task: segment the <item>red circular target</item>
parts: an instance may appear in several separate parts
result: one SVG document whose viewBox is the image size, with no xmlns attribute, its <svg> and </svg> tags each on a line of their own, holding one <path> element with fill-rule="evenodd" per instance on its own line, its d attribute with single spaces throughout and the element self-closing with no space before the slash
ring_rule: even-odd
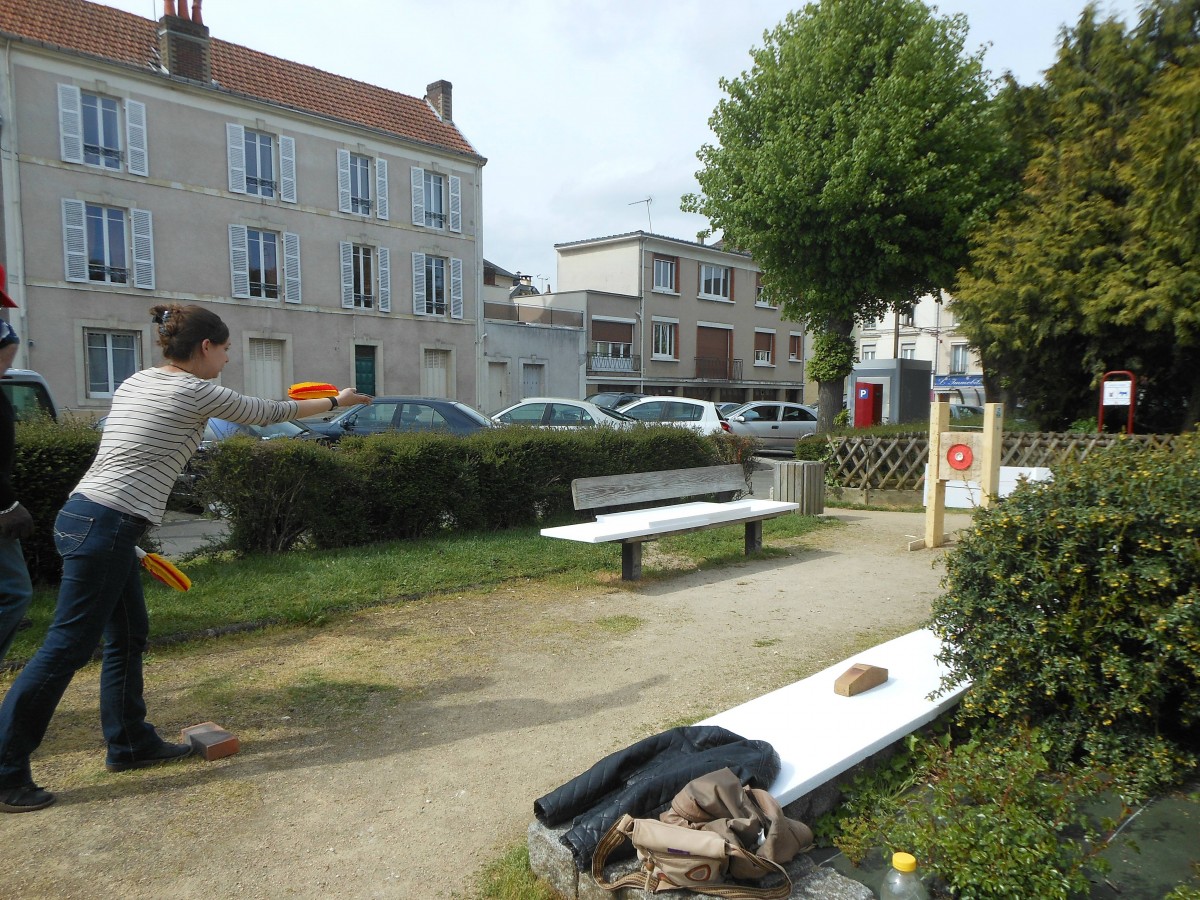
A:
<svg viewBox="0 0 1200 900">
<path fill-rule="evenodd" d="M 952 469 L 962 471 L 971 467 L 973 460 L 973 454 L 972 450 L 968 445 L 962 444 L 954 444 L 948 450 L 946 456 L 948 463 Z"/>
</svg>

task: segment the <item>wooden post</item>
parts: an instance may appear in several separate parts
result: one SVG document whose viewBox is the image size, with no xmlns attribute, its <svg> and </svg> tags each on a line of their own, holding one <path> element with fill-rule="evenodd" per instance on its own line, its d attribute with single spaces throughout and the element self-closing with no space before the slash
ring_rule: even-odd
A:
<svg viewBox="0 0 1200 900">
<path fill-rule="evenodd" d="M 938 400 L 931 405 L 931 410 L 928 441 L 929 449 L 928 466 L 926 475 L 929 499 L 926 509 L 926 522 L 924 544 L 925 549 L 941 546 L 944 542 L 945 482 L 941 477 L 942 457 L 941 434 L 948 430 L 950 420 L 949 403 L 946 395 L 938 395 Z"/>
<path fill-rule="evenodd" d="M 981 496 L 980 505 L 983 509 L 989 507 L 994 500 L 999 499 L 999 477 L 1003 447 L 1003 403 L 986 403 L 983 426 L 983 450 L 981 464 L 982 472 L 980 482 Z"/>
</svg>

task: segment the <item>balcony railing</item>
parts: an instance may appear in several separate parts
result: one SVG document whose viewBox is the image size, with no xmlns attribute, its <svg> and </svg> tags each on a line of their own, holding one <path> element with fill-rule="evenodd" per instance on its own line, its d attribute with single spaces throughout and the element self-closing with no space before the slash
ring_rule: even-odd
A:
<svg viewBox="0 0 1200 900">
<path fill-rule="evenodd" d="M 742 380 L 742 359 L 736 359 L 705 357 L 695 357 L 696 378 L 704 380 L 737 381 Z"/>
<path fill-rule="evenodd" d="M 583 328 L 584 323 L 583 312 L 578 310 L 561 309 L 539 305 L 507 303 L 496 301 L 484 301 L 484 318 L 493 320 L 561 327 Z"/>
<path fill-rule="evenodd" d="M 589 372 L 616 372 L 629 373 L 640 372 L 640 355 L 614 355 L 610 353 L 588 352 L 587 357 L 587 367 Z"/>
</svg>

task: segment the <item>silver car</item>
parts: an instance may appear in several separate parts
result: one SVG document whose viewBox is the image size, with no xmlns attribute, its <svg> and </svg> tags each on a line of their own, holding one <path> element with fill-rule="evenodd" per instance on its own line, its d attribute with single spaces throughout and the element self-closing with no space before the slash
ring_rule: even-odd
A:
<svg viewBox="0 0 1200 900">
<path fill-rule="evenodd" d="M 744 404 L 727 413 L 732 433 L 754 438 L 763 450 L 793 451 L 796 440 L 815 434 L 817 426 L 817 409 L 797 403 L 776 401 L 758 401 Z"/>
</svg>

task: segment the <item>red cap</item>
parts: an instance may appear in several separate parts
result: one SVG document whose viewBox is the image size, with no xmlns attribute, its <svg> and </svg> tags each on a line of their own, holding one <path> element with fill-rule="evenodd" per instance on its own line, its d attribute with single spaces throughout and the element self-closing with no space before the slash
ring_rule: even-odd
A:
<svg viewBox="0 0 1200 900">
<path fill-rule="evenodd" d="M 0 264 L 0 305 L 9 308 L 17 308 L 17 304 L 10 297 L 7 292 L 7 279 L 5 267 Z"/>
</svg>

